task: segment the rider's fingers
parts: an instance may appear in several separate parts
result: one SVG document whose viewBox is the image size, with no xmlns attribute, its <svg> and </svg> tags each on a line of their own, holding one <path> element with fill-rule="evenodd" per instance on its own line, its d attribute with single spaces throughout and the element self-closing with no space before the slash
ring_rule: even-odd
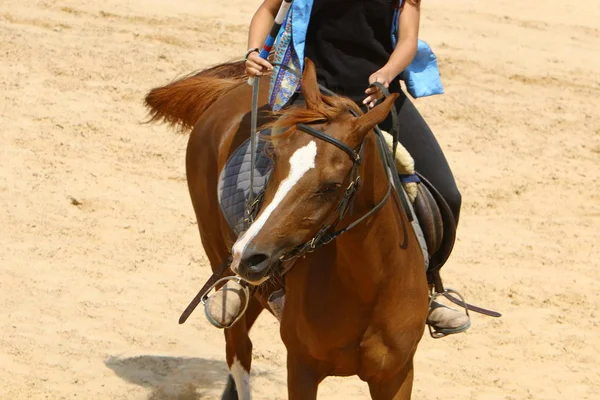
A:
<svg viewBox="0 0 600 400">
<path fill-rule="evenodd" d="M 248 59 L 248 62 L 251 62 L 262 68 L 264 68 L 268 71 L 272 70 L 273 66 L 266 60 L 262 58 L 257 54 L 259 53 L 252 53 Z"/>
<path fill-rule="evenodd" d="M 379 99 L 383 97 L 383 93 L 380 90 L 376 89 L 377 90 L 370 90 L 367 92 L 366 93 L 371 100 L 375 100 Z"/>
<path fill-rule="evenodd" d="M 250 59 L 246 61 L 246 68 L 251 68 L 259 70 L 262 70 L 263 67 L 258 63 Z"/>
<path fill-rule="evenodd" d="M 263 74 L 259 69 L 251 67 L 248 66 L 246 69 L 246 73 L 250 76 L 262 76 Z"/>
<path fill-rule="evenodd" d="M 374 95 L 378 98 L 384 97 L 383 96 L 383 92 L 376 86 L 369 86 L 365 91 L 366 94 L 370 95 Z M 388 85 L 384 84 L 384 87 L 388 88 Z"/>
<path fill-rule="evenodd" d="M 271 71 L 273 68 L 273 66 L 266 60 L 259 57 L 257 61 L 260 66 L 264 67 L 267 71 Z"/>
<path fill-rule="evenodd" d="M 363 100 L 363 104 L 368 105 L 366 104 L 370 104 L 376 101 L 376 99 L 373 95 L 367 97 Z"/>
</svg>

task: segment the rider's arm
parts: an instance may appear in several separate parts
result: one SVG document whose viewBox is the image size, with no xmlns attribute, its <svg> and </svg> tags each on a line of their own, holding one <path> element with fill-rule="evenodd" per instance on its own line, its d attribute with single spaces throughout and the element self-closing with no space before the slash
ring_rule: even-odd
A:
<svg viewBox="0 0 600 400">
<path fill-rule="evenodd" d="M 414 58 L 417 50 L 420 20 L 420 5 L 411 3 L 410 1 L 405 1 L 404 7 L 399 17 L 399 29 L 397 45 L 384 69 L 389 69 L 389 76 L 396 77 L 408 67 Z"/>
<path fill-rule="evenodd" d="M 252 19 L 250 26 L 248 40 L 248 49 L 261 49 L 263 46 L 275 19 L 277 13 L 283 0 L 264 0 Z M 261 74 L 272 69 L 271 64 L 258 56 L 258 52 L 253 52 L 248 55 L 248 59 L 246 63 L 246 71 L 249 76 L 261 75 Z"/>
<path fill-rule="evenodd" d="M 248 45 L 248 49 L 257 48 L 262 48 L 273 24 L 277 13 L 283 0 L 264 0 L 260 6 L 252 19 L 249 30 Z"/>
<path fill-rule="evenodd" d="M 410 65 L 416 54 L 418 43 L 418 39 L 420 19 L 420 2 L 405 1 L 402 11 L 399 17 L 399 29 L 397 45 L 385 66 L 373 74 L 369 79 L 369 84 L 376 82 L 380 82 L 387 88 L 393 79 L 394 79 Z M 377 88 L 371 87 L 364 92 L 368 95 L 362 104 L 368 104 L 373 107 L 376 100 L 380 95 Z"/>
</svg>

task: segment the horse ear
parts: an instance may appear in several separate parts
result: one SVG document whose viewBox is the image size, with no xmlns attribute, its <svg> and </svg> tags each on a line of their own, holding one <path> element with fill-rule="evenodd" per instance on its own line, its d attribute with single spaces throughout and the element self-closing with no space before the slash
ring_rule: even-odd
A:
<svg viewBox="0 0 600 400">
<path fill-rule="evenodd" d="M 316 70 L 314 63 L 309 59 L 305 57 L 305 65 L 303 74 L 301 87 L 305 100 L 307 109 L 311 110 L 315 110 L 322 109 L 323 105 L 323 102 L 321 98 L 321 94 L 318 86 Z"/>
<path fill-rule="evenodd" d="M 378 124 L 384 121 L 390 112 L 395 101 L 400 95 L 396 93 L 393 93 L 386 98 L 383 102 L 372 109 L 362 116 L 355 118 L 352 131 L 354 135 L 360 136 L 358 142 L 362 141 L 362 138 Z"/>
</svg>

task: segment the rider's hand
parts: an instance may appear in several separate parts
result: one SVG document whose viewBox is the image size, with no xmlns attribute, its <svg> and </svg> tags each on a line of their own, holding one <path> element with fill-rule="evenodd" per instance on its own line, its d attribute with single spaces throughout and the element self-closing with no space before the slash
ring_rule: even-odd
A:
<svg viewBox="0 0 600 400">
<path fill-rule="evenodd" d="M 251 77 L 262 76 L 269 73 L 273 70 L 273 66 L 266 60 L 260 57 L 258 52 L 254 51 L 248 55 L 247 59 L 245 63 L 245 70 L 247 75 Z"/>
<path fill-rule="evenodd" d="M 381 83 L 385 88 L 389 88 L 390 83 L 395 77 L 388 71 L 387 71 L 385 67 L 372 74 L 369 78 L 369 83 L 370 85 L 375 82 Z M 366 89 L 365 92 L 368 96 L 363 100 L 363 104 L 368 105 L 369 108 L 373 108 L 376 104 L 377 100 L 383 97 L 383 93 L 376 87 L 374 86 Z"/>
</svg>

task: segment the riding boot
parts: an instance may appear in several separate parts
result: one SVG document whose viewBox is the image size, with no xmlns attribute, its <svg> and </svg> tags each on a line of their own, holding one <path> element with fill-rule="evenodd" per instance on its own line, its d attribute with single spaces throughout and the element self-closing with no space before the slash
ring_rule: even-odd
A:
<svg viewBox="0 0 600 400">
<path fill-rule="evenodd" d="M 466 331 L 471 325 L 470 317 L 465 312 L 456 310 L 446 306 L 434 300 L 432 301 L 427 319 L 427 324 L 431 326 L 434 332 L 446 335 L 454 334 Z"/>
<path fill-rule="evenodd" d="M 460 311 L 442 304 L 435 300 L 435 295 L 432 293 L 441 294 L 446 292 L 440 277 L 439 270 L 438 270 L 429 275 L 430 281 L 430 291 L 434 298 L 430 302 L 430 307 L 426 322 L 430 327 L 433 336 L 439 338 L 449 335 L 463 332 L 470 328 L 471 323 L 469 315 L 464 309 Z"/>
<path fill-rule="evenodd" d="M 214 292 L 205 302 L 205 315 L 211 324 L 220 329 L 229 328 L 241 318 L 245 312 L 253 289 L 235 281 L 230 281 L 222 287 Z M 269 311 L 279 320 L 281 320 L 285 297 L 285 293 L 283 285 L 279 284 L 272 284 L 265 290 L 261 292 L 264 296 L 268 298 L 267 302 Z"/>
</svg>

